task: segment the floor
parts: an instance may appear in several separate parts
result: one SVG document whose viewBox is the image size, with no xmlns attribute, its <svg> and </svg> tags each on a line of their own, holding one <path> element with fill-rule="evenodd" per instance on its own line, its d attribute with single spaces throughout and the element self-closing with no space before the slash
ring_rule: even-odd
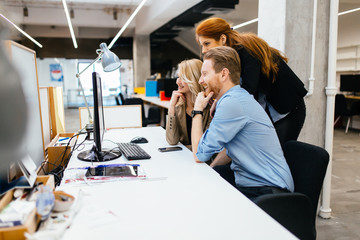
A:
<svg viewBox="0 0 360 240">
<path fill-rule="evenodd" d="M 322 219 L 321 217 L 317 217 L 317 240 L 345 240 L 360 239 L 360 152 L 360 139 L 359 130 L 354 130 L 350 129 L 346 135 L 343 128 L 335 129 L 334 134 L 333 161 L 332 169 L 331 198 L 332 217 L 329 219 Z M 79 128 L 79 115 L 77 109 L 65 109 L 66 128 L 67 132 L 76 132 Z"/>
<path fill-rule="evenodd" d="M 318 240 L 327 240 L 332 239 L 341 240 L 360 239 L 360 154 L 360 139 L 359 130 L 351 130 L 351 128 L 347 134 L 344 133 L 344 128 L 334 130 L 333 157 L 331 191 L 331 201 L 330 205 L 332 210 L 332 215 L 331 219 L 325 219 L 317 218 L 317 226 Z"/>
</svg>

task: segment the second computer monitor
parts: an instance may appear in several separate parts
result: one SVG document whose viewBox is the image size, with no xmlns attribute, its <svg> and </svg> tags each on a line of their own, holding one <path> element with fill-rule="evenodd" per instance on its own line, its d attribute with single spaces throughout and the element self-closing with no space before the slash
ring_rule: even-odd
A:
<svg viewBox="0 0 360 240">
<path fill-rule="evenodd" d="M 157 92 L 162 91 L 166 92 L 165 93 L 165 97 L 171 97 L 173 91 L 178 89 L 178 87 L 176 83 L 177 78 L 161 78 L 157 80 Z"/>
<path fill-rule="evenodd" d="M 354 94 L 358 94 L 360 91 L 360 75 L 358 74 L 353 74 L 355 75 L 349 74 L 347 75 L 340 75 L 340 91 L 351 92 Z"/>
</svg>

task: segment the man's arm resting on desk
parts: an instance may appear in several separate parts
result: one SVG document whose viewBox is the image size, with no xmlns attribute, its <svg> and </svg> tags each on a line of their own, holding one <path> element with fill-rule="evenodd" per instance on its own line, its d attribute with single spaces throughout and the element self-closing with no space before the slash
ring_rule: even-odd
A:
<svg viewBox="0 0 360 240">
<path fill-rule="evenodd" d="M 231 158 L 227 156 L 226 151 L 226 149 L 225 149 L 218 153 L 218 154 L 211 164 L 209 165 L 212 167 L 214 167 L 220 165 L 224 165 L 230 162 L 231 162 L 232 159 Z"/>
</svg>

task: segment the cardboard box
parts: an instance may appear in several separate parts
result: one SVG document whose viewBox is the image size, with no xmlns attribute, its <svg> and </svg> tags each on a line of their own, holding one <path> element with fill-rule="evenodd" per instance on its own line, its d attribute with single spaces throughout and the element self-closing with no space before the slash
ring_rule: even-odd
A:
<svg viewBox="0 0 360 240">
<path fill-rule="evenodd" d="M 146 96 L 150 97 L 151 96 L 159 96 L 159 94 L 157 92 L 157 81 L 153 80 L 147 80 L 145 84 L 146 94 Z"/>
<path fill-rule="evenodd" d="M 0 240 L 8 240 L 13 239 L 20 240 L 24 240 L 26 239 L 24 235 L 25 232 L 31 233 L 35 232 L 40 219 L 36 214 L 36 209 L 34 209 L 34 210 L 29 216 L 25 224 L 19 226 L 4 228 L 0 228 Z M 43 182 L 44 185 L 48 186 L 52 189 L 54 189 L 55 185 L 54 184 L 54 176 L 52 175 L 48 175 L 46 176 L 38 176 L 36 180 L 36 182 Z M 0 210 L 1 210 L 5 207 L 11 202 L 13 198 L 13 194 L 14 190 L 12 190 L 8 192 L 1 198 L 0 203 Z"/>
<path fill-rule="evenodd" d="M 69 138 L 73 137 L 74 133 L 60 133 L 56 135 L 56 136 L 51 142 L 47 148 L 47 162 L 45 166 L 45 171 L 49 172 L 55 168 L 60 165 L 64 167 L 66 167 L 71 150 L 75 143 L 76 139 L 76 137 L 72 138 L 72 139 L 67 149 L 65 144 L 63 145 L 57 145 L 60 137 L 69 137 Z M 67 143 L 67 140 L 66 142 L 63 143 Z"/>
</svg>

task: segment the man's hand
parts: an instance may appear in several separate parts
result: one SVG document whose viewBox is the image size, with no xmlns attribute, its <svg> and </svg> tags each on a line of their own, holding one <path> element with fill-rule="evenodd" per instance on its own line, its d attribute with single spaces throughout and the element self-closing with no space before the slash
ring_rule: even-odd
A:
<svg viewBox="0 0 360 240">
<path fill-rule="evenodd" d="M 199 111 L 203 111 L 206 107 L 208 104 L 214 93 L 212 92 L 209 93 L 208 96 L 205 97 L 205 93 L 203 92 L 199 92 L 196 99 L 194 106 L 194 110 Z"/>
</svg>

